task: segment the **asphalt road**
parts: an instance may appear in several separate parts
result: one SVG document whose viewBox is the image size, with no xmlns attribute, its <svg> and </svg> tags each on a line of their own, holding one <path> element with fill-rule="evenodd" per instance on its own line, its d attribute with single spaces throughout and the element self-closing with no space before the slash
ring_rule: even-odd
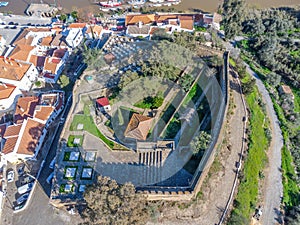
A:
<svg viewBox="0 0 300 225">
<path fill-rule="evenodd" d="M 281 149 L 283 146 L 283 139 L 277 116 L 274 110 L 272 101 L 269 94 L 264 85 L 260 79 L 255 72 L 250 69 L 247 64 L 247 72 L 251 75 L 256 79 L 256 83 L 261 94 L 262 98 L 266 105 L 266 108 L 272 129 L 272 140 L 270 148 L 268 153 L 269 159 L 269 166 L 265 184 L 265 191 L 263 207 L 263 214 L 260 222 L 264 225 L 270 225 L 277 224 L 281 221 L 280 210 L 281 198 L 283 194 L 282 178 L 281 169 Z"/>
</svg>

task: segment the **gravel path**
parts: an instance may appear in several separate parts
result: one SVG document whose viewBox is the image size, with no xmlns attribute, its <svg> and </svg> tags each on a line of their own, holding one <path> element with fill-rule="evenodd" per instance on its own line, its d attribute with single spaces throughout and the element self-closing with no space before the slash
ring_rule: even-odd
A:
<svg viewBox="0 0 300 225">
<path fill-rule="evenodd" d="M 280 210 L 281 198 L 283 191 L 282 181 L 281 166 L 281 149 L 283 145 L 283 139 L 277 116 L 274 110 L 272 101 L 267 90 L 262 82 L 255 72 L 250 69 L 247 64 L 247 72 L 253 76 L 256 80 L 256 83 L 261 94 L 263 100 L 266 104 L 266 108 L 268 116 L 269 117 L 272 130 L 272 140 L 270 148 L 268 152 L 269 164 L 267 169 L 265 185 L 264 191 L 263 208 L 263 215 L 261 220 L 263 225 L 267 225 L 280 224 Z"/>
</svg>

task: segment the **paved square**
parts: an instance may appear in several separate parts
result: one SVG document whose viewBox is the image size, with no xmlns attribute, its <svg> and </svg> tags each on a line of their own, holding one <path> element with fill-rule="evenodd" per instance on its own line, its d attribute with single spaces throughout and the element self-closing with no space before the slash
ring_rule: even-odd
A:
<svg viewBox="0 0 300 225">
<path fill-rule="evenodd" d="M 96 152 L 86 152 L 85 157 L 85 161 L 87 161 L 91 162 L 95 161 L 96 157 Z"/>
</svg>

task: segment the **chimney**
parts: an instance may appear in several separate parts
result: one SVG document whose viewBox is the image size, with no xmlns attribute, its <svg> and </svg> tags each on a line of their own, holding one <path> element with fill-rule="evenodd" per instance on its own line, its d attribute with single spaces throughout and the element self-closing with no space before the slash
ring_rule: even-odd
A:
<svg viewBox="0 0 300 225">
<path fill-rule="evenodd" d="M 7 71 L 7 69 L 4 65 L 3 67 L 3 70 L 6 71 Z"/>
<path fill-rule="evenodd" d="M 7 63 L 6 58 L 4 58 L 4 61 L 7 65 L 8 63 L 8 61 Z"/>
<path fill-rule="evenodd" d="M 18 63 L 19 67 L 22 67 L 22 64 L 20 63 Z"/>
<path fill-rule="evenodd" d="M 11 64 L 9 65 L 13 65 L 12 61 L 8 62 Z"/>
<path fill-rule="evenodd" d="M 138 26 L 138 28 L 142 28 L 142 21 L 139 21 Z"/>
</svg>

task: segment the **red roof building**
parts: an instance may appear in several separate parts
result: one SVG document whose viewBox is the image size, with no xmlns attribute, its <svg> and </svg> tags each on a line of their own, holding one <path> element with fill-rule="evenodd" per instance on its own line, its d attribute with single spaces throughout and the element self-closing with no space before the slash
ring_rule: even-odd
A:
<svg viewBox="0 0 300 225">
<path fill-rule="evenodd" d="M 111 109 L 108 98 L 106 97 L 100 97 L 96 99 L 96 103 L 98 108 L 102 111 L 110 111 Z"/>
</svg>

